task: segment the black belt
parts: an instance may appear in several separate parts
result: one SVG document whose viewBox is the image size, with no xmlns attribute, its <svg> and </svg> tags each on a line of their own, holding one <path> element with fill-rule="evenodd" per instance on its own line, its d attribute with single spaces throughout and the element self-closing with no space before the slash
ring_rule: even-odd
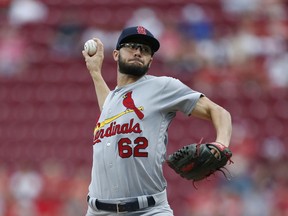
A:
<svg viewBox="0 0 288 216">
<path fill-rule="evenodd" d="M 103 202 L 96 199 L 95 204 L 97 208 L 97 209 L 111 212 L 115 212 L 119 213 L 136 211 L 141 209 L 137 198 L 131 198 L 119 203 L 115 204 Z M 145 197 L 147 198 L 148 207 L 151 207 L 155 205 L 155 201 L 153 197 L 154 196 L 149 196 Z M 89 203 L 90 197 L 88 194 L 87 200 Z"/>
</svg>

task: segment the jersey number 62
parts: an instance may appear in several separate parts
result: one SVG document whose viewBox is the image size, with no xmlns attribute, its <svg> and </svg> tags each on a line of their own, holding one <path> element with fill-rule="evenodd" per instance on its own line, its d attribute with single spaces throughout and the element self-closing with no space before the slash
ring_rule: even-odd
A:
<svg viewBox="0 0 288 216">
<path fill-rule="evenodd" d="M 123 158 L 128 158 L 132 156 L 135 157 L 148 157 L 148 152 L 144 150 L 148 147 L 148 140 L 144 137 L 139 137 L 132 141 L 128 138 L 121 138 L 118 143 L 118 148 L 119 156 Z"/>
</svg>

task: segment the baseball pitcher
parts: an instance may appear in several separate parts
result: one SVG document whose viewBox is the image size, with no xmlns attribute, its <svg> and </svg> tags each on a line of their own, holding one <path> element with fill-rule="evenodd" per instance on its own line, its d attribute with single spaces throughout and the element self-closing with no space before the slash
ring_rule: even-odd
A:
<svg viewBox="0 0 288 216">
<path fill-rule="evenodd" d="M 228 148 L 232 130 L 231 117 L 228 111 L 208 99 L 205 95 L 190 88 L 177 79 L 165 76 L 158 77 L 147 74 L 153 59 L 154 54 L 159 50 L 160 44 L 150 31 L 141 26 L 137 26 L 124 29 L 120 35 L 113 53 L 113 57 L 117 65 L 117 85 L 112 91 L 108 88 L 102 76 L 102 65 L 104 57 L 104 50 L 102 42 L 97 38 L 93 39 L 97 46 L 96 54 L 89 55 L 86 49 L 82 51 L 89 72 L 93 81 L 101 114 L 94 129 L 93 150 L 93 163 L 91 175 L 91 181 L 87 198 L 88 205 L 87 216 L 129 215 L 138 216 L 172 216 L 173 212 L 167 200 L 166 188 L 167 184 L 162 172 L 162 164 L 166 163 L 184 178 L 197 181 L 202 179 L 226 165 L 232 154 Z M 208 144 L 193 144 L 168 157 L 165 155 L 168 142 L 168 127 L 178 111 L 187 115 L 211 121 L 216 131 L 215 141 Z M 195 168 L 198 175 L 195 179 L 193 173 Z"/>
</svg>

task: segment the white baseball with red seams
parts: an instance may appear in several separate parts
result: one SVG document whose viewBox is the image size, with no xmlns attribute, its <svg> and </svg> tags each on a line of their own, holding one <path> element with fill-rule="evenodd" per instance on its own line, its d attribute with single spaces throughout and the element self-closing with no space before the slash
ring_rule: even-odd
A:
<svg viewBox="0 0 288 216">
<path fill-rule="evenodd" d="M 95 54 L 97 50 L 97 44 L 93 39 L 89 39 L 91 40 L 86 41 L 84 45 L 84 50 L 88 52 L 87 53 L 91 56 Z"/>
</svg>

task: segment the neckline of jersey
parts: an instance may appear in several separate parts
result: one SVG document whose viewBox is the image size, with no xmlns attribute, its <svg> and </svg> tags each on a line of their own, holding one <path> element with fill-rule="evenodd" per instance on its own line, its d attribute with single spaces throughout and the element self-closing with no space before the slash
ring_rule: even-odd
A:
<svg viewBox="0 0 288 216">
<path fill-rule="evenodd" d="M 136 84 L 144 80 L 145 79 L 147 79 L 147 75 L 142 76 L 141 78 L 134 82 L 120 87 L 116 86 L 114 90 L 114 91 L 118 91 L 125 88 Z"/>
</svg>

